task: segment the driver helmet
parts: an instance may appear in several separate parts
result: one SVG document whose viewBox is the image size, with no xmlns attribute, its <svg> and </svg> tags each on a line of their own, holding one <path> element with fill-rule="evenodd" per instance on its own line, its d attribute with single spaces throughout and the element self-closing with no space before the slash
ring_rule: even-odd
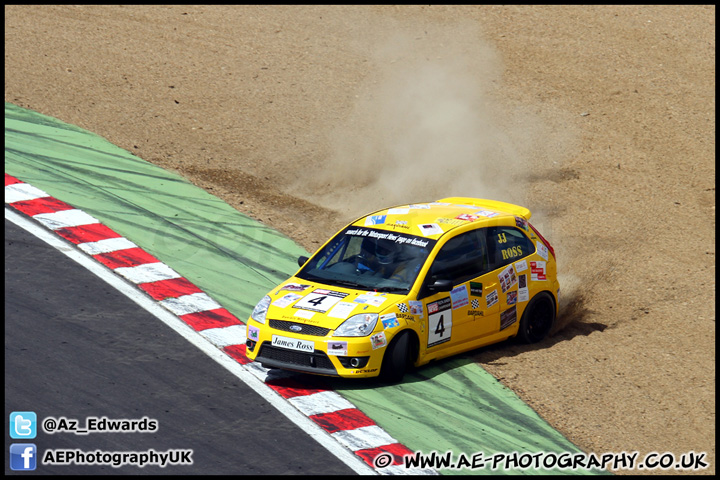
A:
<svg viewBox="0 0 720 480">
<path fill-rule="evenodd" d="M 375 255 L 378 261 L 382 265 L 387 265 L 392 263 L 396 261 L 397 253 L 398 255 L 399 245 L 392 241 L 386 240 L 378 240 L 376 244 Z"/>
</svg>

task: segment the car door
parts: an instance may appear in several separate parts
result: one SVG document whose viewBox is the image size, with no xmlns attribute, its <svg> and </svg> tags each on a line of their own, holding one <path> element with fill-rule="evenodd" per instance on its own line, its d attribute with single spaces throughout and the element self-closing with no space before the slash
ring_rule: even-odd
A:
<svg viewBox="0 0 720 480">
<path fill-rule="evenodd" d="M 475 229 L 460 234 L 448 240 L 441 248 L 435 258 L 424 280 L 418 298 L 421 302 L 427 321 L 425 344 L 426 354 L 433 358 L 442 356 L 467 349 L 480 338 L 497 331 L 498 297 L 497 292 L 498 280 L 488 275 L 489 267 L 484 229 Z M 449 286 L 442 291 L 434 291 L 431 286 L 438 281 L 449 281 Z"/>
</svg>

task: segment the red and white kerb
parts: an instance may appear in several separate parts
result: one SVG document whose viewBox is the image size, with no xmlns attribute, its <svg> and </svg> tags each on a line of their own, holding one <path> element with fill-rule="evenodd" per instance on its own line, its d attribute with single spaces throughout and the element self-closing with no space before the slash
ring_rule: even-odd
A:
<svg viewBox="0 0 720 480">
<path fill-rule="evenodd" d="M 50 196 L 44 191 L 5 173 L 5 203 L 43 225 L 136 286 L 252 373 L 269 387 L 322 428 L 339 443 L 353 452 L 380 474 L 437 474 L 433 469 L 404 469 L 402 456 L 414 453 L 392 437 L 361 411 L 339 394 L 329 389 L 307 388 L 286 372 L 269 371 L 256 362 L 252 362 L 245 356 L 246 325 L 191 282 L 126 238 L 102 224 L 92 216 L 64 202 Z M 376 468 L 372 461 L 379 453 L 390 453 L 394 459 L 393 464 L 384 468 Z"/>
</svg>

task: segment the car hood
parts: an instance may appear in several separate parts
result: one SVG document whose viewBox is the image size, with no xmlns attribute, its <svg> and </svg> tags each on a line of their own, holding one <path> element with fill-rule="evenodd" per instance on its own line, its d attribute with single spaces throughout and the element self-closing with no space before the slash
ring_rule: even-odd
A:
<svg viewBox="0 0 720 480">
<path fill-rule="evenodd" d="M 267 319 L 290 321 L 303 324 L 313 325 L 333 330 L 339 327 L 347 318 L 360 313 L 380 313 L 400 302 L 405 300 L 406 296 L 388 293 L 353 289 L 316 283 L 294 277 L 267 293 L 272 300 L 267 314 Z"/>
</svg>

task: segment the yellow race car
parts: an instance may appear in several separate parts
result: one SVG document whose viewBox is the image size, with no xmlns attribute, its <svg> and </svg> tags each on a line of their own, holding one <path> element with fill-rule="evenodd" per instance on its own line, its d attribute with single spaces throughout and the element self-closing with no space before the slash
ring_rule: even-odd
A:
<svg viewBox="0 0 720 480">
<path fill-rule="evenodd" d="M 383 209 L 362 217 L 343 228 L 312 256 L 299 258 L 300 271 L 275 288 L 258 303 L 247 322 L 246 355 L 264 366 L 339 377 L 381 377 L 390 382 L 399 382 L 409 368 L 517 336 L 526 343 L 539 342 L 549 333 L 557 317 L 559 287 L 554 249 L 529 222 L 532 213 L 527 208 L 503 202 L 454 196 L 429 203 L 412 204 Z"/>
</svg>

